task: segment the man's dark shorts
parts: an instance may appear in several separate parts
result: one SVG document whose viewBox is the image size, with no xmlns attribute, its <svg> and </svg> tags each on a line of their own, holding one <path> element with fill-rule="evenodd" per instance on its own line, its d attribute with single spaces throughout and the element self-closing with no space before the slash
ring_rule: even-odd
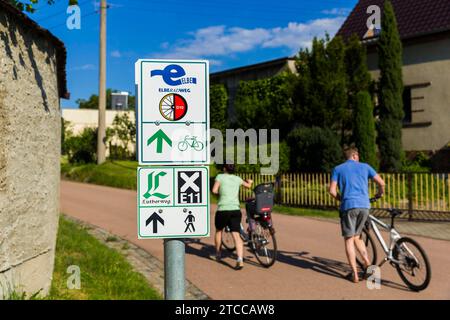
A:
<svg viewBox="0 0 450 320">
<path fill-rule="evenodd" d="M 369 209 L 363 208 L 353 208 L 340 213 L 340 217 L 342 236 L 346 238 L 355 236 L 361 234 L 369 215 Z"/>
<path fill-rule="evenodd" d="M 227 226 L 229 227 L 232 232 L 238 232 L 240 231 L 240 227 L 242 216 L 242 214 L 240 210 L 232 210 L 230 211 L 217 211 L 215 217 L 215 226 L 216 230 L 222 230 Z"/>
</svg>

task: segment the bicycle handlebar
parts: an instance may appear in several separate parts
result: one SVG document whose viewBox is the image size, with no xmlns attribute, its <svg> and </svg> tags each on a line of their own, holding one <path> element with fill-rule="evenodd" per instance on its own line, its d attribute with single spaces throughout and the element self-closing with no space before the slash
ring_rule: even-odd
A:
<svg viewBox="0 0 450 320">
<path fill-rule="evenodd" d="M 371 203 L 375 202 L 381 198 L 383 196 L 376 196 L 374 197 L 369 199 L 369 200 Z"/>
</svg>

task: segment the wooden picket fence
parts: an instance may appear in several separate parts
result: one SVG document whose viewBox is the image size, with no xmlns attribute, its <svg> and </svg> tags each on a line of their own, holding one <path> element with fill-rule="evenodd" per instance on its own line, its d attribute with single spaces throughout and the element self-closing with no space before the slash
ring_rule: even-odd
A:
<svg viewBox="0 0 450 320">
<path fill-rule="evenodd" d="M 394 173 L 392 174 L 380 174 L 386 183 L 386 192 L 384 197 L 372 204 L 373 209 L 382 213 L 382 209 L 397 208 L 403 210 L 409 218 L 432 220 L 450 219 L 450 173 Z M 256 185 L 265 182 L 274 182 L 276 187 L 276 200 L 278 204 L 292 206 L 322 208 L 337 208 L 338 204 L 328 193 L 328 188 L 330 181 L 330 174 L 324 173 L 288 173 L 274 176 L 249 173 L 239 174 L 244 179 L 252 179 Z M 241 201 L 252 196 L 252 190 L 241 189 L 240 196 Z M 372 182 L 369 185 L 370 196 L 376 195 L 376 184 Z"/>
</svg>

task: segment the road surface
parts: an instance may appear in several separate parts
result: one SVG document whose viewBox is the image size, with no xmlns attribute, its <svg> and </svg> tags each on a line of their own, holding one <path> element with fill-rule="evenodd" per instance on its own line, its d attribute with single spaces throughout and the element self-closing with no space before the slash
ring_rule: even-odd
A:
<svg viewBox="0 0 450 320">
<path fill-rule="evenodd" d="M 429 257 L 432 268 L 432 278 L 430 286 L 425 291 L 417 293 L 409 291 L 404 285 L 394 269 L 386 263 L 381 269 L 382 285 L 380 289 L 369 290 L 364 282 L 354 284 L 343 278 L 349 271 L 338 224 L 307 218 L 275 214 L 273 218 L 279 250 L 278 260 L 269 270 L 261 267 L 249 250 L 245 252 L 246 263 L 243 270 L 237 271 L 233 269 L 235 262 L 232 256 L 226 257 L 223 264 L 213 261 L 208 256 L 213 253 L 213 236 L 209 238 L 202 238 L 200 243 L 190 244 L 186 247 L 186 276 L 195 285 L 213 299 L 400 299 L 450 299 L 450 241 L 435 240 L 426 238 L 414 237 L 423 246 Z M 137 240 L 136 205 L 136 192 L 100 186 L 61 181 L 61 212 L 100 227 L 110 232 L 126 239 L 144 249 L 163 262 L 163 240 Z M 214 227 L 212 223 L 210 235 L 214 234 Z"/>
</svg>

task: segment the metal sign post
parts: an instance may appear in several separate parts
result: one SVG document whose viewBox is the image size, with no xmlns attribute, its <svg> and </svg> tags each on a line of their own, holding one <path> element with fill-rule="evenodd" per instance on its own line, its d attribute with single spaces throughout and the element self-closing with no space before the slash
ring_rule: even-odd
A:
<svg viewBox="0 0 450 320">
<path fill-rule="evenodd" d="M 207 165 L 210 161 L 209 132 L 209 61 L 191 60 L 175 60 L 141 59 L 135 63 L 137 131 L 137 152 L 139 165 L 146 166 L 138 168 L 137 197 L 138 221 L 138 239 L 164 239 L 165 300 L 185 300 L 185 247 L 184 238 L 209 237 L 210 232 L 209 209 L 209 168 L 201 165 Z"/>
<path fill-rule="evenodd" d="M 164 294 L 166 300 L 185 300 L 185 242 L 181 239 L 164 239 L 164 267 L 165 271 Z"/>
</svg>

